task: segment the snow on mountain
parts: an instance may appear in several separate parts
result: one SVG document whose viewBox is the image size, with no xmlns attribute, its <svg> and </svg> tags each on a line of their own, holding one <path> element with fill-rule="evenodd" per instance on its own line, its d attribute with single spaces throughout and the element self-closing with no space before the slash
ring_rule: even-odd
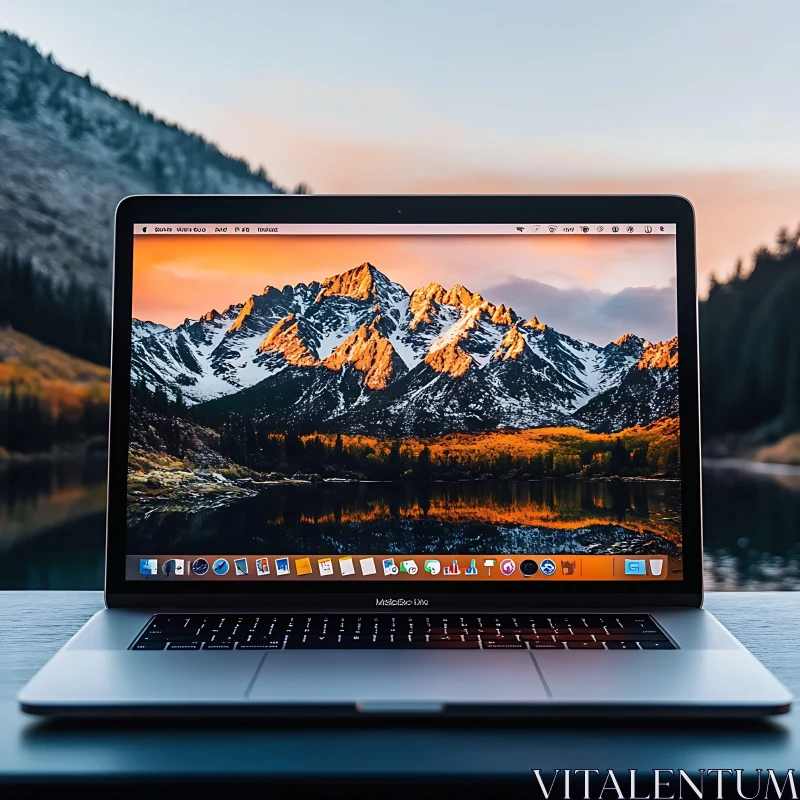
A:
<svg viewBox="0 0 800 800">
<path fill-rule="evenodd" d="M 134 318 L 132 326 L 132 335 L 134 342 L 153 334 L 163 332 L 168 330 L 167 326 L 149 321 L 142 321 Z"/>
<path fill-rule="evenodd" d="M 666 416 L 677 416 L 679 412 L 678 371 L 678 339 L 675 337 L 669 341 L 655 344 L 644 342 L 641 356 L 634 365 L 627 368 L 617 384 L 599 393 L 577 412 L 576 421 L 598 431 L 611 432 L 635 425 L 644 424 Z"/>
<path fill-rule="evenodd" d="M 378 390 L 385 389 L 388 384 L 408 371 L 406 364 L 396 353 L 390 341 L 382 335 L 379 329 L 380 316 L 377 316 L 369 325 L 363 324 L 337 347 L 321 364 L 327 368 L 337 371 L 341 370 L 345 364 L 352 364 L 357 371 L 363 374 L 363 385 L 371 389 Z"/>
<path fill-rule="evenodd" d="M 279 427 L 292 423 L 303 427 L 392 436 L 511 427 L 575 424 L 590 428 L 614 430 L 677 413 L 677 339 L 655 345 L 631 334 L 603 346 L 570 338 L 533 318 L 525 323 L 508 307 L 491 305 L 459 284 L 448 290 L 435 283 L 409 293 L 368 262 L 325 280 L 278 289 L 272 286 L 221 313 L 214 309 L 173 329 L 135 320 L 131 380 L 162 386 L 173 396 L 179 386 L 187 404 L 204 404 L 207 412 L 244 413 Z"/>
</svg>

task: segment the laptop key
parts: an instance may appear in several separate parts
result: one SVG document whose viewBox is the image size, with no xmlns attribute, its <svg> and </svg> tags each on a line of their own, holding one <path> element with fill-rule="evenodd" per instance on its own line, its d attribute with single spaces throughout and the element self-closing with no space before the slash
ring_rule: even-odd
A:
<svg viewBox="0 0 800 800">
<path fill-rule="evenodd" d="M 642 650 L 673 650 L 677 648 L 669 640 L 663 640 L 661 641 L 638 641 Z"/>
<path fill-rule="evenodd" d="M 572 650 L 579 649 L 592 649 L 596 650 L 601 649 L 605 649 L 603 643 L 592 641 L 568 641 L 566 644 L 567 648 Z"/>
<path fill-rule="evenodd" d="M 428 642 L 428 647 L 425 649 L 479 649 L 480 645 L 478 641 L 466 641 L 454 640 L 450 641 L 440 640 Z"/>
<path fill-rule="evenodd" d="M 482 645 L 483 649 L 526 649 L 526 643 L 525 643 L 509 637 L 505 639 L 482 639 Z"/>
<path fill-rule="evenodd" d="M 161 641 L 153 639 L 154 640 L 140 640 L 134 645 L 133 649 L 138 650 L 164 650 L 167 644 L 167 640 L 161 640 Z"/>
</svg>

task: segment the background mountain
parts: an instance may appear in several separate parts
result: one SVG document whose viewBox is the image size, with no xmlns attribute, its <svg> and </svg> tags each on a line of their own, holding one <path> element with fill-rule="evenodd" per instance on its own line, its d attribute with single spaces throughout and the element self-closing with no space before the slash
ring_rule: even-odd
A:
<svg viewBox="0 0 800 800">
<path fill-rule="evenodd" d="M 12 248 L 31 258 L 36 268 L 56 275 L 81 275 L 106 288 L 113 236 L 113 212 L 120 198 L 134 193 L 271 193 L 285 191 L 270 180 L 262 167 L 254 171 L 244 160 L 228 156 L 202 137 L 160 119 L 124 99 L 113 97 L 86 77 L 69 73 L 22 39 L 0 31 L 0 205 L 0 248 Z"/>
<path fill-rule="evenodd" d="M 110 335 L 109 303 L 114 209 L 121 198 L 134 193 L 272 193 L 285 191 L 269 179 L 263 168 L 253 169 L 244 161 L 227 155 L 205 139 L 158 118 L 122 98 L 113 97 L 90 80 L 67 71 L 19 37 L 0 31 L 0 374 L 0 416 L 12 414 L 17 427 L 21 418 L 44 431 L 37 441 L 28 435 L 22 449 L 50 450 L 52 443 L 90 437 L 105 430 L 105 402 L 97 387 L 102 382 L 94 365 L 108 366 Z M 6 427 L 0 445 L 20 450 Z M 60 357 L 64 363 L 60 374 L 54 365 Z"/>
<path fill-rule="evenodd" d="M 460 285 L 447 289 L 435 283 L 409 292 L 368 262 L 324 281 L 281 288 L 272 287 L 220 312 L 212 308 L 198 320 L 188 320 L 173 329 L 159 329 L 151 323 L 135 322 L 136 338 L 132 354 L 132 382 L 152 392 L 160 389 L 168 400 L 197 407 L 197 417 L 217 424 L 227 415 L 237 415 L 276 431 L 335 432 L 389 437 L 436 436 L 454 432 L 574 425 L 611 433 L 677 414 L 677 339 L 656 346 L 630 333 L 602 347 L 561 334 L 535 318 L 525 321 L 506 305 L 494 305 Z"/>
</svg>

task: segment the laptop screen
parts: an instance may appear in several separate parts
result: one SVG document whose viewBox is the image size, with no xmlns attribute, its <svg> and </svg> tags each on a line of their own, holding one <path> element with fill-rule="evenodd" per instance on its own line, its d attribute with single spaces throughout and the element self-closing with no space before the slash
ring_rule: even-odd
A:
<svg viewBox="0 0 800 800">
<path fill-rule="evenodd" d="M 675 224 L 560 222 L 479 225 L 137 224 L 134 229 L 131 388 L 127 496 L 126 579 L 151 581 L 410 582 L 531 581 L 661 581 L 682 579 Z"/>
</svg>

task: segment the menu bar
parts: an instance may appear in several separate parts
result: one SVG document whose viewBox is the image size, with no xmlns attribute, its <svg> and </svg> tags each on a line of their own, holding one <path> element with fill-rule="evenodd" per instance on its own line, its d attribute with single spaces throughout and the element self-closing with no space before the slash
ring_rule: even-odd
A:
<svg viewBox="0 0 800 800">
<path fill-rule="evenodd" d="M 193 579 L 197 580 L 238 579 L 264 580 L 274 578 L 280 580 L 289 577 L 302 580 L 346 579 L 355 581 L 386 580 L 515 580 L 519 581 L 536 580 L 655 580 L 680 577 L 680 560 L 662 555 L 634 556 L 524 555 L 466 555 L 438 554 L 405 556 L 391 555 L 315 555 L 256 556 L 223 554 L 219 555 L 203 555 L 129 556 L 127 560 L 127 580 Z"/>
<path fill-rule="evenodd" d="M 210 235 L 214 236 L 299 235 L 351 236 L 356 235 L 382 236 L 433 235 L 454 235 L 575 236 L 675 235 L 677 226 L 673 223 L 630 223 L 625 221 L 613 223 L 567 222 L 480 224 L 363 224 L 233 223 L 215 224 L 203 223 L 191 224 L 151 223 L 134 225 L 134 234 L 138 236 L 165 235 Z"/>
</svg>

